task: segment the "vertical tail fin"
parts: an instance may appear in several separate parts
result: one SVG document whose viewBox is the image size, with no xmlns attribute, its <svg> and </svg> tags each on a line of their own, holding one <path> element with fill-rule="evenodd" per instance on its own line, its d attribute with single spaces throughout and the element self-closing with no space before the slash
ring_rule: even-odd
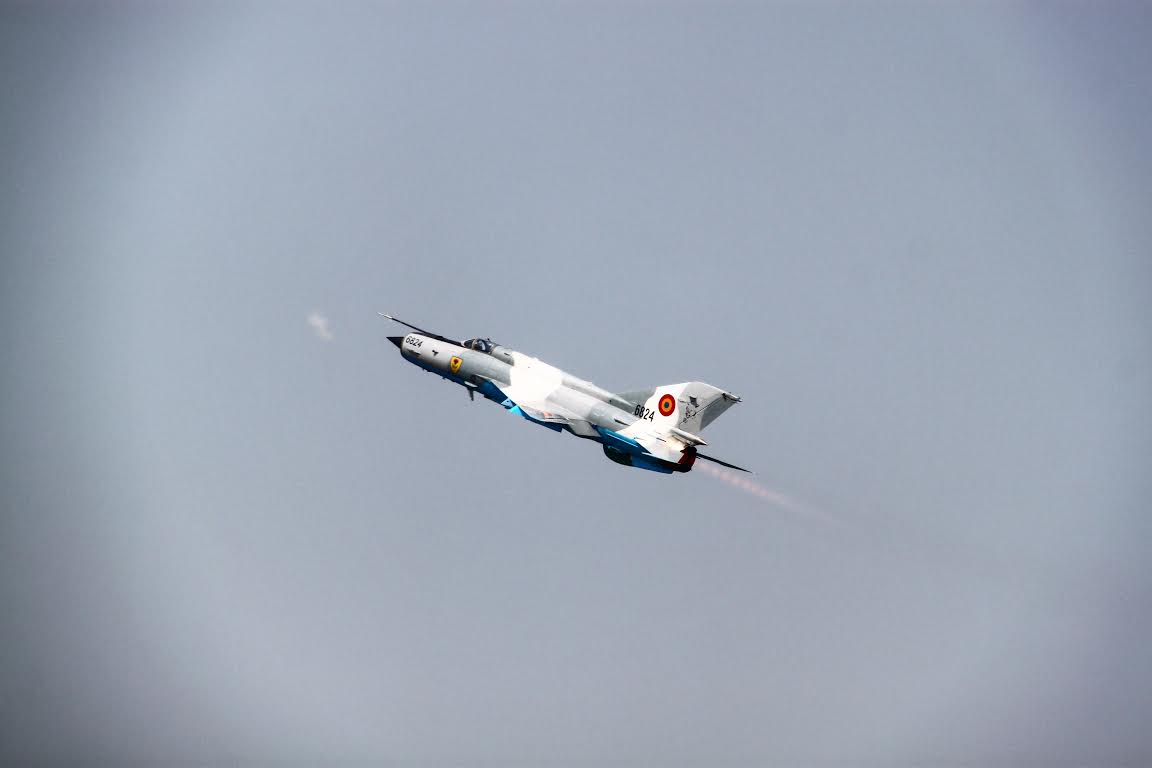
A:
<svg viewBox="0 0 1152 768">
<path fill-rule="evenodd" d="M 697 434 L 734 404 L 741 401 L 738 396 L 702 382 L 686 382 L 630 392 L 619 393 L 619 397 L 634 405 L 634 414 L 652 423 L 653 427 L 666 429 L 675 428 Z"/>
</svg>

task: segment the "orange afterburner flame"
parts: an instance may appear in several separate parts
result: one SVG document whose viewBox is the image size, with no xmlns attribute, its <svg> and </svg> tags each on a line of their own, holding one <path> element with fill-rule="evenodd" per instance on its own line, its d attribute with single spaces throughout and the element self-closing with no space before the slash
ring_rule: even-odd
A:
<svg viewBox="0 0 1152 768">
<path fill-rule="evenodd" d="M 821 519 L 832 523 L 832 518 L 816 509 L 803 504 L 780 492 L 764 486 L 742 473 L 733 472 L 706 462 L 696 462 L 694 470 L 702 470 L 707 474 L 766 502 L 798 515 Z"/>
</svg>

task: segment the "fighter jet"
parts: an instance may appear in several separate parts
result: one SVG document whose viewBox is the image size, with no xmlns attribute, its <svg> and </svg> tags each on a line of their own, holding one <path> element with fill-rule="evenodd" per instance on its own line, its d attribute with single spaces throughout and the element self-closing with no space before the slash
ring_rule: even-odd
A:
<svg viewBox="0 0 1152 768">
<path fill-rule="evenodd" d="M 614 394 L 535 358 L 480 337 L 458 342 L 383 313 L 378 314 L 412 330 L 407 335 L 387 337 L 410 363 L 466 388 L 471 399 L 478 394 L 528 421 L 558 432 L 562 431 L 600 443 L 606 456 L 618 464 L 668 474 L 689 472 L 698 458 L 742 471 L 749 471 L 697 451 L 706 442 L 697 434 L 742 398 L 703 382 L 688 382 Z"/>
</svg>

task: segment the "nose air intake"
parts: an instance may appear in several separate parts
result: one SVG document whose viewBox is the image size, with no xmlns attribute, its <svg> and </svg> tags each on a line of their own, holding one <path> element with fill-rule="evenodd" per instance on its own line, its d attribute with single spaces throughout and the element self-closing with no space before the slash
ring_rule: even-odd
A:
<svg viewBox="0 0 1152 768">
<path fill-rule="evenodd" d="M 402 342 L 404 337 L 400 336 L 391 336 L 387 337 L 388 341 L 394 344 L 398 349 L 401 348 Z"/>
</svg>

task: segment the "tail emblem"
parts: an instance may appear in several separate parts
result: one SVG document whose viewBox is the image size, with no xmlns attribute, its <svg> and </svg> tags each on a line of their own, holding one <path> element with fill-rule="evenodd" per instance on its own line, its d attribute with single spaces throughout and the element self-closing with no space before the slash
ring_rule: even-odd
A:
<svg viewBox="0 0 1152 768">
<path fill-rule="evenodd" d="M 674 413 L 676 404 L 675 398 L 670 394 L 665 394 L 660 399 L 658 405 L 659 413 L 666 418 Z"/>
</svg>

